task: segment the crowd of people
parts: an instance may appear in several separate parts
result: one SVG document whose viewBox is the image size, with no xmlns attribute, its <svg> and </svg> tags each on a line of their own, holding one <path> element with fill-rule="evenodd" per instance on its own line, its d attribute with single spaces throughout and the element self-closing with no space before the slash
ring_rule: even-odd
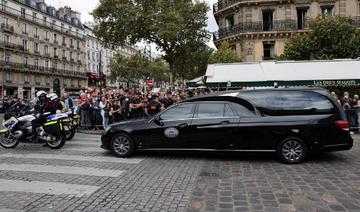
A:
<svg viewBox="0 0 360 212">
<path fill-rule="evenodd" d="M 344 110 L 355 109 L 359 109 L 360 107 L 360 102 L 359 95 L 355 94 L 354 94 L 352 98 L 350 97 L 349 92 L 345 91 L 341 97 L 339 98 L 335 92 L 331 92 L 332 95 L 338 102 L 340 104 Z"/>
<path fill-rule="evenodd" d="M 167 92 L 154 92 L 144 93 L 135 89 L 117 89 L 115 90 L 104 91 L 100 94 L 97 90 L 81 91 L 77 101 L 77 111 L 81 118 L 81 126 L 88 129 L 101 129 L 112 123 L 119 122 L 131 119 L 141 118 L 153 115 L 178 102 L 190 97 L 202 95 L 211 92 L 210 90 L 202 91 L 183 90 L 174 92 L 169 91 Z M 65 95 L 64 102 L 69 98 Z"/>
</svg>

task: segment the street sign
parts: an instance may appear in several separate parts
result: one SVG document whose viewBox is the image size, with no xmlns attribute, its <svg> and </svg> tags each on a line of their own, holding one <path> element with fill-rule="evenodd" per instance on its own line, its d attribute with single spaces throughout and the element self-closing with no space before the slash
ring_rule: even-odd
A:
<svg viewBox="0 0 360 212">
<path fill-rule="evenodd" d="M 148 79 L 146 83 L 148 88 L 151 89 L 152 89 L 154 85 L 153 80 L 149 79 Z"/>
</svg>

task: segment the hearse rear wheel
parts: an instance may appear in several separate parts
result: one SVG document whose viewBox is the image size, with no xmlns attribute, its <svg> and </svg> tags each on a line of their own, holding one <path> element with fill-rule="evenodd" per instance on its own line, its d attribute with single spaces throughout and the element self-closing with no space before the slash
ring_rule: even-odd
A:
<svg viewBox="0 0 360 212">
<path fill-rule="evenodd" d="M 282 162 L 290 164 L 294 164 L 301 163 L 306 158 L 308 150 L 306 143 L 301 139 L 297 137 L 287 137 L 280 142 L 277 148 L 277 154 L 279 158 Z"/>
</svg>

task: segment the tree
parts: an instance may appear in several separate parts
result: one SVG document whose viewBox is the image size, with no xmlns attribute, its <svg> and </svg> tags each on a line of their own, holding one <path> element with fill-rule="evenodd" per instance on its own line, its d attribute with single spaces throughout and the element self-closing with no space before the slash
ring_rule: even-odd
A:
<svg viewBox="0 0 360 212">
<path fill-rule="evenodd" d="M 109 67 L 111 72 L 110 73 L 109 77 L 110 81 L 114 83 L 120 79 L 124 79 L 132 83 L 137 83 L 139 79 L 144 79 L 147 77 L 148 73 L 149 61 L 140 54 L 139 53 L 127 58 L 120 54 L 116 54 L 112 59 L 110 62 Z"/>
<path fill-rule="evenodd" d="M 220 47 L 216 52 L 213 52 L 210 56 L 209 60 L 209 64 L 222 63 L 232 63 L 239 62 L 241 61 L 236 52 L 229 47 L 229 43 L 227 42 L 223 42 Z"/>
<path fill-rule="evenodd" d="M 169 67 L 163 59 L 159 58 L 158 58 L 149 64 L 150 76 L 151 77 L 155 79 L 155 81 L 160 82 L 168 82 L 170 77 L 169 74 Z"/>
<path fill-rule="evenodd" d="M 360 32 L 352 24 L 351 19 L 337 16 L 331 16 L 323 18 L 317 20 L 310 25 L 312 31 L 302 36 L 299 35 L 292 38 L 286 43 L 284 54 L 280 57 L 284 59 L 297 60 L 322 59 L 347 58 L 356 58 L 360 56 Z"/>
<path fill-rule="evenodd" d="M 169 69 L 173 76 L 177 75 L 175 64 L 178 55 L 181 50 L 182 46 L 188 43 L 205 43 L 209 38 L 209 32 L 206 30 L 207 18 L 206 14 L 208 9 L 207 3 L 198 0 L 109 0 L 101 0 L 99 5 L 92 13 L 97 24 L 95 31 L 96 36 L 102 40 L 104 44 L 114 46 L 120 46 L 124 45 L 128 42 L 132 44 L 142 41 L 156 44 L 159 50 L 164 52 L 163 58 L 169 65 Z"/>
<path fill-rule="evenodd" d="M 175 63 L 176 72 L 179 73 L 178 77 L 182 79 L 192 79 L 204 75 L 207 69 L 209 57 L 213 51 L 213 49 L 203 43 L 190 43 L 186 45 L 183 45 L 177 54 L 177 59 Z"/>
</svg>

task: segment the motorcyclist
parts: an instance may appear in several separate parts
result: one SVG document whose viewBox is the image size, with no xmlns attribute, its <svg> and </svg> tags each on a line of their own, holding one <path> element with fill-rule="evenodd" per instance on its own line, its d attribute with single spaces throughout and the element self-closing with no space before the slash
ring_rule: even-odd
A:
<svg viewBox="0 0 360 212">
<path fill-rule="evenodd" d="M 34 107 L 35 113 L 39 114 L 39 115 L 36 119 L 32 120 L 32 138 L 33 140 L 37 138 L 37 135 L 36 128 L 42 125 L 46 120 L 46 116 L 44 115 L 43 114 L 47 112 L 50 112 L 50 114 L 55 114 L 57 109 L 52 106 L 47 98 L 47 94 L 45 91 L 41 90 L 36 93 L 37 100 Z"/>
<path fill-rule="evenodd" d="M 56 93 L 52 93 L 48 95 L 48 98 L 50 102 L 51 108 L 54 108 L 55 110 L 55 114 L 58 111 L 62 112 L 60 113 L 65 113 L 66 111 L 66 106 L 64 102 L 59 99 L 57 94 Z"/>
</svg>

